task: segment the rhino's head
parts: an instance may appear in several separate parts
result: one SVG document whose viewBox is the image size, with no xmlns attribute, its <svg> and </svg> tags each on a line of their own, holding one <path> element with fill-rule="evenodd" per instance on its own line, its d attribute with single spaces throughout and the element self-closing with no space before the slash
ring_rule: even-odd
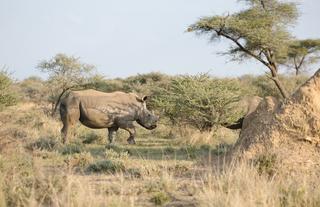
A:
<svg viewBox="0 0 320 207">
<path fill-rule="evenodd" d="M 157 127 L 157 123 L 159 119 L 159 117 L 157 116 L 152 112 L 147 109 L 146 104 L 147 96 L 142 97 L 144 98 L 137 98 L 138 101 L 142 103 L 142 106 L 137 118 L 137 123 L 144 127 L 145 128 L 151 130 Z"/>
</svg>

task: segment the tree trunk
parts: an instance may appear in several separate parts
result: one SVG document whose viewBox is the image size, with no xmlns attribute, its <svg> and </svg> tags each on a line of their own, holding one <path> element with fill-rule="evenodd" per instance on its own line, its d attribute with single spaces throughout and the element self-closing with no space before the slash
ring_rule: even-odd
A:
<svg viewBox="0 0 320 207">
<path fill-rule="evenodd" d="M 280 92 L 283 98 L 285 99 L 289 98 L 289 95 L 282 83 L 278 78 L 277 69 L 275 65 L 270 65 L 269 68 L 271 72 L 272 78 L 272 79 L 276 85 Z"/>
<path fill-rule="evenodd" d="M 282 83 L 278 78 L 279 77 L 273 77 L 272 79 L 275 83 L 281 94 L 284 99 L 285 99 L 289 98 L 289 94 L 288 93 L 284 87 Z"/>
</svg>

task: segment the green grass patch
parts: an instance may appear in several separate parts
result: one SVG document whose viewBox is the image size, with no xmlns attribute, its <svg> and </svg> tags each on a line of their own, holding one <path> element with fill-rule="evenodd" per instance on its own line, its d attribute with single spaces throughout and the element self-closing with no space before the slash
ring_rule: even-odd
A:
<svg viewBox="0 0 320 207">
<path fill-rule="evenodd" d="M 39 139 L 29 144 L 27 147 L 28 148 L 32 150 L 38 149 L 39 150 L 44 150 L 51 151 L 55 150 L 59 147 L 60 143 L 56 140 L 52 138 L 39 138 Z"/>
<path fill-rule="evenodd" d="M 100 173 L 112 173 L 120 172 L 125 170 L 125 166 L 121 162 L 117 161 L 107 160 L 101 160 L 99 161 L 98 161 L 89 165 L 87 168 L 87 172 Z"/>
<path fill-rule="evenodd" d="M 166 192 L 161 191 L 156 193 L 155 193 L 151 199 L 151 203 L 152 202 L 156 205 L 163 205 L 171 200 L 169 196 Z"/>
<path fill-rule="evenodd" d="M 97 143 L 102 144 L 104 139 L 103 137 L 99 135 L 92 131 L 89 132 L 84 134 L 79 137 L 82 141 L 83 144 L 88 144 Z"/>
<path fill-rule="evenodd" d="M 66 155 L 78 153 L 80 153 L 84 151 L 84 146 L 82 144 L 72 143 L 70 144 L 68 144 L 60 148 L 60 150 L 59 150 L 61 154 Z"/>
</svg>

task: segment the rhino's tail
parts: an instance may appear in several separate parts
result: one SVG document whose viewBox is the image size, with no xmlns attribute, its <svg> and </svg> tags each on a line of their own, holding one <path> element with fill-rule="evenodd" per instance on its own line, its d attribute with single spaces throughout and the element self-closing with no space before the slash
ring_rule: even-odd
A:
<svg viewBox="0 0 320 207">
<path fill-rule="evenodd" d="M 72 88 L 67 88 L 63 90 L 60 94 L 55 104 L 54 108 L 52 112 L 52 115 L 53 117 L 56 112 L 59 106 L 61 107 L 61 100 L 64 94 Z M 60 113 L 61 115 L 61 111 L 60 109 Z"/>
<path fill-rule="evenodd" d="M 229 123 L 224 123 L 221 125 L 229 129 L 241 129 L 243 124 L 244 117 L 241 117 L 241 118 L 236 121 L 236 122 L 231 124 Z"/>
</svg>

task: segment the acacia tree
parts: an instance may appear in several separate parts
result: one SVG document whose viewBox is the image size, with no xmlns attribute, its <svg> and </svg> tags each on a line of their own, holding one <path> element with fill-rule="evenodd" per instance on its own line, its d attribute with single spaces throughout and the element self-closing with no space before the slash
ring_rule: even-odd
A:
<svg viewBox="0 0 320 207">
<path fill-rule="evenodd" d="M 320 55 L 320 39 L 307 39 L 303 40 L 296 40 L 291 43 L 289 47 L 288 52 L 287 58 L 283 61 L 283 64 L 290 68 L 292 68 L 295 70 L 295 74 L 298 75 L 301 73 L 302 69 L 304 69 L 306 65 L 310 64 L 314 64 L 318 62 L 320 58 L 319 53 Z"/>
<path fill-rule="evenodd" d="M 48 78 L 48 84 L 50 85 L 51 93 L 52 110 L 52 115 L 54 115 L 56 111 L 61 98 L 65 93 L 67 91 L 71 89 L 75 89 L 84 88 L 88 86 L 96 76 L 93 73 L 95 67 L 92 65 L 80 62 L 80 58 L 72 56 L 68 56 L 64 54 L 56 54 L 52 59 L 48 60 L 44 60 L 37 65 L 41 72 L 48 73 L 49 77 Z"/>
<path fill-rule="evenodd" d="M 218 79 L 212 78 L 207 74 L 199 74 L 193 76 L 185 75 L 172 78 L 169 84 L 165 87 L 158 88 L 158 91 L 154 91 L 154 96 L 151 103 L 152 107 L 162 111 L 162 114 L 170 120 L 172 125 L 191 125 L 201 131 L 210 131 L 214 125 L 217 125 L 225 123 L 232 123 L 239 119 L 244 113 L 236 107 L 234 107 L 244 94 L 239 83 L 232 79 Z"/>
<path fill-rule="evenodd" d="M 288 49 L 291 41 L 293 39 L 288 31 L 288 27 L 292 25 L 296 20 L 298 16 L 297 8 L 295 3 L 285 2 L 281 2 L 277 0 L 241 0 L 247 4 L 247 8 L 239 12 L 229 15 L 219 15 L 202 18 L 194 24 L 190 25 L 188 29 L 189 32 L 195 32 L 198 34 L 210 34 L 213 41 L 222 37 L 227 39 L 232 42 L 230 49 L 223 54 L 231 55 L 234 60 L 243 60 L 249 58 L 253 58 L 261 63 L 270 70 L 270 77 L 274 82 L 284 98 L 288 98 L 288 93 L 278 77 L 278 72 L 279 68 L 278 63 L 280 59 L 285 59 L 288 53 Z"/>
</svg>

